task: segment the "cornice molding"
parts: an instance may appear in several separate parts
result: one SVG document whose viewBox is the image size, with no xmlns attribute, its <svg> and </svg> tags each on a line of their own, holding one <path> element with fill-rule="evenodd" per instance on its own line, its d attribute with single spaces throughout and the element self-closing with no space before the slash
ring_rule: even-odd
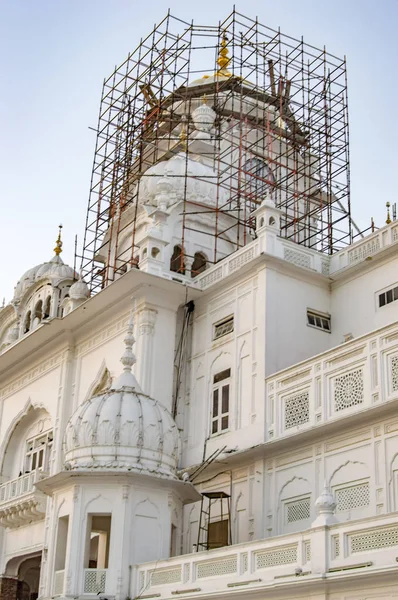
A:
<svg viewBox="0 0 398 600">
<path fill-rule="evenodd" d="M 86 354 L 92 350 L 102 345 L 107 341 L 117 336 L 126 329 L 129 317 L 129 313 L 125 313 L 125 314 L 112 321 L 107 325 L 90 336 L 87 337 L 76 345 L 76 357 L 80 357 Z"/>
</svg>

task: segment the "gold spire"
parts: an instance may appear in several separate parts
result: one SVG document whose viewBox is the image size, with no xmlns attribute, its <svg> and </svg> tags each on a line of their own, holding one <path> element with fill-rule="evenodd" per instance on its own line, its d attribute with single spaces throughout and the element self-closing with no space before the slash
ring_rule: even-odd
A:
<svg viewBox="0 0 398 600">
<path fill-rule="evenodd" d="M 232 73 L 228 72 L 227 68 L 231 61 L 231 57 L 228 57 L 229 51 L 227 45 L 228 40 L 225 32 L 224 31 L 220 46 L 219 55 L 217 59 L 217 63 L 220 68 L 217 72 L 217 75 L 221 75 L 227 77 L 232 76 Z"/>
<path fill-rule="evenodd" d="M 62 251 L 62 247 L 63 243 L 61 240 L 61 231 L 63 226 L 60 223 L 59 228 L 59 232 L 58 237 L 56 241 L 56 246 L 54 249 L 55 254 L 58 256 Z"/>
<path fill-rule="evenodd" d="M 388 201 L 386 204 L 387 212 L 387 216 L 386 223 L 387 225 L 391 223 L 390 212 L 390 204 Z"/>
</svg>

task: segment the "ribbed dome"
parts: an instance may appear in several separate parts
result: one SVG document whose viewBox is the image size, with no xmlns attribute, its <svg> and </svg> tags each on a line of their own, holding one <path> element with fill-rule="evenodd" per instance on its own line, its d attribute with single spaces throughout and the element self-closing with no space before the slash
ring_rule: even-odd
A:
<svg viewBox="0 0 398 600">
<path fill-rule="evenodd" d="M 132 333 L 132 322 L 130 321 L 127 335 L 125 339 L 126 350 L 122 358 L 125 370 L 108 391 L 85 401 L 73 414 L 67 425 L 64 438 L 65 466 L 73 470 L 97 469 L 115 471 L 131 471 L 142 472 L 169 478 L 176 478 L 180 441 L 178 429 L 171 415 L 163 405 L 143 393 L 130 370 L 136 359 L 132 351 L 134 340 Z"/>
<path fill-rule="evenodd" d="M 76 300 L 87 299 L 89 296 L 89 290 L 87 285 L 82 278 L 79 278 L 79 280 L 73 284 L 70 288 L 69 293 L 70 298 Z"/>
<path fill-rule="evenodd" d="M 26 289 L 35 282 L 36 273 L 42 265 L 40 264 L 26 271 L 22 276 L 18 282 L 15 288 L 14 293 L 14 300 L 19 299 L 23 294 Z"/>
<path fill-rule="evenodd" d="M 163 188 L 166 181 L 169 199 L 169 205 L 185 199 L 202 203 L 211 206 L 215 206 L 217 201 L 217 193 L 223 197 L 218 199 L 219 205 L 224 203 L 225 191 L 218 184 L 217 172 L 210 167 L 190 158 L 184 153 L 179 153 L 167 161 L 162 161 L 149 168 L 141 178 L 139 186 L 139 202 L 146 204 L 158 205 L 156 197 L 160 192 L 159 183 L 163 184 Z"/>
<path fill-rule="evenodd" d="M 56 283 L 64 279 L 72 280 L 77 278 L 77 275 L 72 267 L 70 267 L 63 262 L 59 255 L 55 255 L 49 262 L 42 263 L 26 271 L 16 285 L 14 293 L 14 300 L 18 300 L 31 285 L 45 277 L 51 279 Z"/>
</svg>

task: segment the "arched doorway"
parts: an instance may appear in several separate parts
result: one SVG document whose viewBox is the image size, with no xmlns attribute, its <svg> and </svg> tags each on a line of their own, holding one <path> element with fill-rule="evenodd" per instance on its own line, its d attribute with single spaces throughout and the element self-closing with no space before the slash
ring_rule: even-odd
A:
<svg viewBox="0 0 398 600">
<path fill-rule="evenodd" d="M 34 553 L 36 554 L 15 557 L 8 562 L 5 575 L 3 577 L 3 581 L 14 585 L 9 585 L 5 588 L 7 600 L 12 600 L 13 596 L 17 600 L 37 600 L 39 593 L 39 589 L 41 562 L 41 553 Z"/>
<path fill-rule="evenodd" d="M 18 571 L 17 600 L 37 600 L 39 590 L 41 559 L 41 555 L 24 560 L 21 564 Z"/>
</svg>

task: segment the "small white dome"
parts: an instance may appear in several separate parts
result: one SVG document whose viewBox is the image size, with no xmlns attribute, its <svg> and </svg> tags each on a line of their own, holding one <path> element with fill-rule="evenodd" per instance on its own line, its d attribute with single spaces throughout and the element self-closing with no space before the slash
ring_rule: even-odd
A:
<svg viewBox="0 0 398 600">
<path fill-rule="evenodd" d="M 73 284 L 70 288 L 69 292 L 69 296 L 71 299 L 76 300 L 87 299 L 89 296 L 89 289 L 87 285 L 82 278 L 79 278 L 79 280 Z"/>
<path fill-rule="evenodd" d="M 169 206 L 185 199 L 195 201 L 210 206 L 215 206 L 217 202 L 217 192 L 219 195 L 218 204 L 222 205 L 225 201 L 225 190 L 217 185 L 218 181 L 217 173 L 210 167 L 190 158 L 184 153 L 180 152 L 167 161 L 162 161 L 149 168 L 142 176 L 139 185 L 139 203 L 146 204 L 158 205 L 156 197 L 159 193 L 159 184 L 160 180 L 169 182 Z"/>
<path fill-rule="evenodd" d="M 77 279 L 77 275 L 73 268 L 66 265 L 58 255 L 56 255 L 48 262 L 42 263 L 26 271 L 16 285 L 14 293 L 14 301 L 19 300 L 27 289 L 36 282 L 44 278 L 50 279 L 57 283 L 62 280 L 72 280 Z"/>
<path fill-rule="evenodd" d="M 180 447 L 180 437 L 176 424 L 168 410 L 161 404 L 143 393 L 131 371 L 131 366 L 136 361 L 131 349 L 135 339 L 132 334 L 132 322 L 130 322 L 128 332 L 125 339 L 126 350 L 122 358 L 125 370 L 108 391 L 85 401 L 74 413 L 67 424 L 64 440 L 66 466 L 72 470 L 90 470 L 95 469 L 117 471 L 134 471 L 175 479 Z"/>
<path fill-rule="evenodd" d="M 58 281 L 66 279 L 76 279 L 77 275 L 73 268 L 65 264 L 62 260 L 59 255 L 55 255 L 50 262 L 44 263 L 41 265 L 36 274 L 35 280 L 37 281 L 42 278 L 45 277 Z"/>
</svg>

